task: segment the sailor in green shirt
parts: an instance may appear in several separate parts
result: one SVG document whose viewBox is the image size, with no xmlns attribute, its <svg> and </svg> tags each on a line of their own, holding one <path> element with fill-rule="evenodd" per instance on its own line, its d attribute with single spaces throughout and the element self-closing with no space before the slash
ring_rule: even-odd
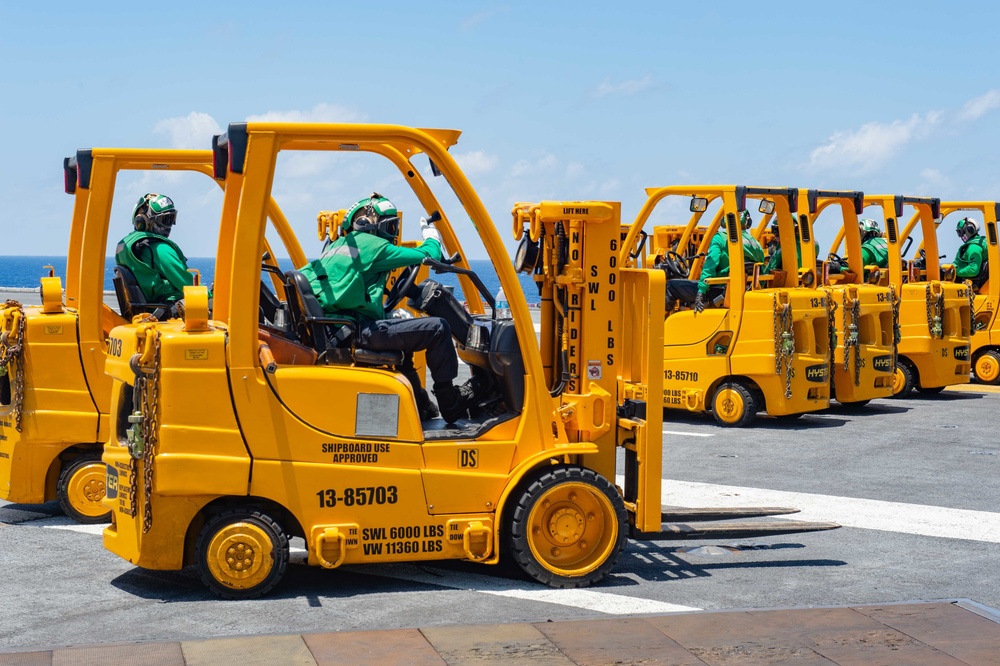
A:
<svg viewBox="0 0 1000 666">
<path fill-rule="evenodd" d="M 958 221 L 956 231 L 963 243 L 956 255 L 954 263 L 957 281 L 971 280 L 977 290 L 985 283 L 988 276 L 987 265 L 988 256 L 985 237 L 979 235 L 980 224 L 975 218 L 965 217 Z"/>
<path fill-rule="evenodd" d="M 775 239 L 774 248 L 761 274 L 769 274 L 776 270 L 780 270 L 782 266 L 782 261 L 781 246 L 778 221 L 776 220 L 771 223 L 770 229 Z M 801 245 L 799 234 L 798 223 L 794 223 L 795 235 L 795 242 L 798 268 L 802 268 Z M 815 252 L 815 256 L 819 257 L 819 246 L 818 241 L 814 241 Z"/>
<path fill-rule="evenodd" d="M 692 303 L 696 313 L 704 310 L 706 300 L 714 301 L 725 292 L 725 285 L 708 285 L 707 280 L 712 278 L 729 276 L 730 263 L 725 218 L 723 222 L 711 240 L 702 267 L 699 280 L 681 279 L 668 280 L 666 287 L 666 311 L 670 313 L 677 301 Z M 753 220 L 747 211 L 741 211 L 740 216 L 745 262 L 756 263 L 764 263 L 764 251 L 758 242 L 749 231 Z"/>
<path fill-rule="evenodd" d="M 862 266 L 875 265 L 883 269 L 888 268 L 888 246 L 877 221 L 869 218 L 859 219 L 859 227 L 861 234 Z"/>
<path fill-rule="evenodd" d="M 324 311 L 333 316 L 351 319 L 356 323 L 357 344 L 361 347 L 378 351 L 400 350 L 404 352 L 404 365 L 398 369 L 412 384 L 422 420 L 435 417 L 437 413 L 421 385 L 412 360 L 413 352 L 426 350 L 426 359 L 433 381 L 441 416 L 450 424 L 468 416 L 469 393 L 453 385 L 458 372 L 458 361 L 448 322 L 440 317 L 387 318 L 383 307 L 386 279 L 391 271 L 398 268 L 419 265 L 425 258 L 442 259 L 442 241 L 439 231 L 423 217 L 420 221 L 423 242 L 413 249 L 395 245 L 399 230 L 399 214 L 393 203 L 376 192 L 349 208 L 342 223 L 343 235 L 328 246 L 321 257 L 299 269 L 309 282 Z"/>
<path fill-rule="evenodd" d="M 134 230 L 117 244 L 115 259 L 116 263 L 131 270 L 147 302 L 172 304 L 183 299 L 183 287 L 193 285 L 193 275 L 189 273 L 185 256 L 179 247 L 168 238 L 176 221 L 177 211 L 170 197 L 155 193 L 147 193 L 140 198 L 133 209 L 132 218 Z"/>
</svg>

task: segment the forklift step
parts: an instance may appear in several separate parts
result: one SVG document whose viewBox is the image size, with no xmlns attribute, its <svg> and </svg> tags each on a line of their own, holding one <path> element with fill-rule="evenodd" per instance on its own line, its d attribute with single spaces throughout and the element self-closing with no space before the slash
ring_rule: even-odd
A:
<svg viewBox="0 0 1000 666">
<path fill-rule="evenodd" d="M 784 515 L 797 513 L 801 510 L 796 508 L 780 507 L 698 507 L 694 508 L 684 507 L 664 507 L 661 511 L 661 522 L 705 521 Z"/>
<path fill-rule="evenodd" d="M 831 530 L 839 528 L 839 524 L 827 522 L 790 521 L 750 522 L 716 522 L 701 524 L 693 523 L 664 523 L 660 532 L 631 532 L 630 539 L 642 541 L 677 540 L 690 540 L 702 538 L 723 539 L 738 539 Z"/>
</svg>

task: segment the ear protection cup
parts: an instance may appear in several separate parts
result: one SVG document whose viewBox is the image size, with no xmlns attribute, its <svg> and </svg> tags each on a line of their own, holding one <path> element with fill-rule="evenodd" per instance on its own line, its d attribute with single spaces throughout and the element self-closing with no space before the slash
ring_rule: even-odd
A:
<svg viewBox="0 0 1000 666">
<path fill-rule="evenodd" d="M 138 231 L 148 231 L 149 223 L 149 218 L 143 213 L 137 213 L 134 218 L 133 222 L 134 224 L 134 228 Z"/>
</svg>

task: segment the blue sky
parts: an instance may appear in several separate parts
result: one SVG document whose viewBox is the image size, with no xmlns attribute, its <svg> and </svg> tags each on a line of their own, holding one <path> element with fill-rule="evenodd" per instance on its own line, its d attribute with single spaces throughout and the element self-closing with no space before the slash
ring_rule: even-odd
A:
<svg viewBox="0 0 1000 666">
<path fill-rule="evenodd" d="M 509 211 L 514 201 L 597 199 L 622 201 L 624 220 L 635 217 L 647 186 L 715 182 L 850 189 L 954 198 L 1000 199 L 1000 70 L 994 35 L 1000 9 L 988 2 L 836 3 L 465 3 L 428 1 L 352 3 L 171 2 L 154 11 L 132 3 L 0 3 L 0 124 L 4 157 L 0 164 L 0 254 L 64 254 L 72 199 L 62 193 L 61 158 L 87 146 L 201 147 L 230 122 L 254 118 L 383 122 L 464 130 L 453 150 L 505 238 L 510 238 Z M 312 233 L 316 210 L 346 207 L 375 188 L 418 216 L 402 181 L 373 164 L 359 169 L 337 159 L 297 165 L 277 187 L 297 228 Z M 205 183 L 160 182 L 132 175 L 119 181 L 113 240 L 128 230 L 131 205 L 147 188 L 173 196 L 181 213 L 175 236 L 189 256 L 213 256 L 219 196 Z"/>
</svg>

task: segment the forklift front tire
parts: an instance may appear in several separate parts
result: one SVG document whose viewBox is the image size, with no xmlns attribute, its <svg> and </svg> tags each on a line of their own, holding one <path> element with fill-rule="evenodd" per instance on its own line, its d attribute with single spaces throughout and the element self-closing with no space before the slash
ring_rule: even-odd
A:
<svg viewBox="0 0 1000 666">
<path fill-rule="evenodd" d="M 716 391 L 712 399 L 712 409 L 714 417 L 719 424 L 726 427 L 746 427 L 753 421 L 759 408 L 754 392 L 738 381 L 723 382 Z"/>
<path fill-rule="evenodd" d="M 264 595 L 278 583 L 286 571 L 289 555 L 288 538 L 278 522 L 260 510 L 230 509 L 219 514 L 207 522 L 201 531 L 196 546 L 197 566 L 202 580 L 213 592 L 226 599 L 250 599 Z"/>
<path fill-rule="evenodd" d="M 57 481 L 57 499 L 65 514 L 76 522 L 87 524 L 110 522 L 112 514 L 102 504 L 106 491 L 106 466 L 101 460 L 99 455 L 89 455 L 76 458 L 64 466 Z"/>
<path fill-rule="evenodd" d="M 577 466 L 561 466 L 548 469 L 528 485 L 515 500 L 516 504 L 509 514 L 507 529 L 508 551 L 513 560 L 533 579 L 548 586 L 567 589 L 584 587 L 597 583 L 613 568 L 625 545 L 627 517 L 623 499 L 609 481 L 592 470 Z"/>
</svg>

